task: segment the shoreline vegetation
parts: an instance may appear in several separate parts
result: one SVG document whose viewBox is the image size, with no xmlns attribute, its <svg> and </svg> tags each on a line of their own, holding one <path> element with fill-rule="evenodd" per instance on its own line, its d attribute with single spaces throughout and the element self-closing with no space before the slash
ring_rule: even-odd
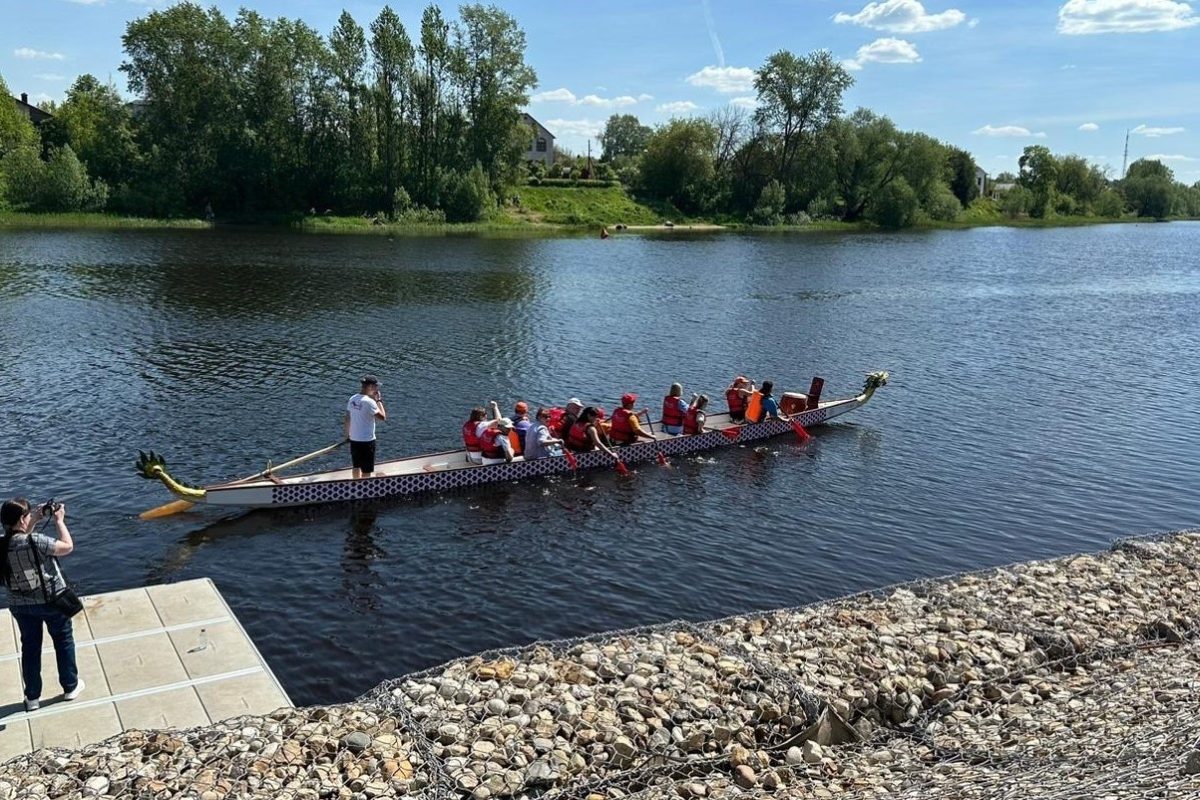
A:
<svg viewBox="0 0 1200 800">
<path fill-rule="evenodd" d="M 855 78 L 828 49 L 802 55 L 779 49 L 753 71 L 754 109 L 732 105 L 647 126 L 632 114 L 613 114 L 594 134 L 602 149 L 598 160 L 555 147 L 553 134 L 525 112 L 540 81 L 527 59 L 526 33 L 514 17 L 496 6 L 467 3 L 452 16 L 429 4 L 414 27 L 385 5 L 366 28 L 347 11 L 324 33 L 299 19 L 269 18 L 244 7 L 235 16 L 185 0 L 129 21 L 121 40 L 127 94 L 87 73 L 76 78 L 61 103 L 3 102 L 9 91 L 0 77 L 0 212 L 110 212 L 150 218 L 286 223 L 335 233 L 364 226 L 462 232 L 548 226 L 693 224 L 804 230 L 1086 224 L 1095 219 L 1200 217 L 1200 182 L 1186 186 L 1161 159 L 1138 158 L 1118 177 L 1110 167 L 1039 145 L 1027 145 L 1011 171 L 989 176 L 962 147 L 917 130 L 901 130 L 887 115 L 844 105 Z"/>
<path fill-rule="evenodd" d="M 1196 796 L 1200 793 L 1196 672 L 1200 671 L 1200 563 L 1194 559 L 1200 530 L 1121 540 L 1101 552 L 1017 564 L 885 587 L 797 608 L 756 611 L 709 622 L 681 621 L 470 655 L 382 683 L 353 702 L 245 716 L 189 730 L 129 731 L 73 752 L 46 749 L 12 759 L 0 772 L 0 797 L 123 796 L 190 797 L 417 797 L 489 800 L 554 797 L 600 800 L 719 800 L 769 795 L 857 800 L 898 796 L 945 800 L 992 800 L 997 797 Z"/>
<path fill-rule="evenodd" d="M 763 226 L 743 222 L 680 218 L 628 223 L 619 217 L 607 222 L 596 220 L 579 221 L 508 216 L 483 222 L 459 223 L 413 221 L 375 222 L 373 218 L 334 216 L 297 216 L 266 215 L 207 221 L 196 218 L 160 218 L 129 216 L 100 212 L 45 213 L 0 211 L 0 231 L 9 230 L 234 230 L 270 230 L 322 235 L 459 235 L 596 236 L 603 229 L 613 236 L 624 234 L 678 234 L 753 233 L 766 235 L 792 233 L 891 233 L 1002 227 L 1039 229 L 1133 223 L 1200 221 L 1194 217 L 1177 217 L 1166 220 L 1151 220 L 1133 215 L 1109 218 L 1092 216 L 1063 216 L 1048 218 L 1011 218 L 1000 215 L 979 216 L 948 221 L 922 221 L 900 231 L 864 221 L 817 220 L 804 224 Z"/>
</svg>

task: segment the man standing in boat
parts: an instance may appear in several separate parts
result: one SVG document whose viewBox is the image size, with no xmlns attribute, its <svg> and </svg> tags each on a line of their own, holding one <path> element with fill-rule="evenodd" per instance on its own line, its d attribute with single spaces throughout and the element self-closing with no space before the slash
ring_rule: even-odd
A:
<svg viewBox="0 0 1200 800">
<path fill-rule="evenodd" d="M 375 420 L 387 421 L 387 414 L 381 398 L 378 378 L 367 374 L 362 379 L 360 392 L 354 395 L 349 399 L 344 420 L 344 430 L 350 444 L 354 478 L 371 477 L 375 467 L 376 447 Z"/>
</svg>

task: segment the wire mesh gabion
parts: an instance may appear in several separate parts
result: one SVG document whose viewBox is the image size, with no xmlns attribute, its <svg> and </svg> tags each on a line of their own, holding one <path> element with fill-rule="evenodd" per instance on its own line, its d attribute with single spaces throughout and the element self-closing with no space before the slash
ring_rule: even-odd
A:
<svg viewBox="0 0 1200 800">
<path fill-rule="evenodd" d="M 384 682 L 348 705 L 290 709 L 183 731 L 131 731 L 74 752 L 45 749 L 0 766 L 0 800 L 30 797 L 363 799 L 400 796 L 443 799 L 536 798 L 599 800 L 783 796 L 857 798 L 954 798 L 1199 797 L 1200 789 L 1200 611 L 1200 534 L 1185 531 L 1121 540 L 1106 552 L 985 570 L 887 587 L 831 601 L 696 624 L 685 621 L 490 651 Z"/>
</svg>

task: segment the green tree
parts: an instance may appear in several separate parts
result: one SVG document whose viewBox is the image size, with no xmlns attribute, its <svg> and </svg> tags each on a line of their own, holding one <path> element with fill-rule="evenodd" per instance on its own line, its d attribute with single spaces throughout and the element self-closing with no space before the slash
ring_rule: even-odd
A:
<svg viewBox="0 0 1200 800">
<path fill-rule="evenodd" d="M 367 45 L 365 32 L 347 11 L 343 11 L 329 37 L 329 63 L 332 75 L 334 97 L 333 110 L 337 148 L 333 154 L 336 160 L 334 194 L 340 206 L 355 210 L 370 208 L 370 191 L 371 177 L 375 171 L 370 94 L 366 84 Z"/>
<path fill-rule="evenodd" d="M 453 53 L 449 37 L 450 27 L 436 6 L 430 5 L 423 12 L 421 25 L 419 54 L 420 70 L 415 86 L 417 122 L 415 195 L 419 202 L 434 206 L 437 201 L 437 167 L 445 158 L 445 154 L 455 152 L 457 146 L 449 139 L 446 121 L 448 116 L 443 107 L 445 99 L 444 94 L 450 72 Z"/>
<path fill-rule="evenodd" d="M 889 118 L 878 116 L 866 109 L 858 109 L 848 117 L 837 120 L 830 125 L 830 135 L 834 150 L 834 176 L 836 189 L 841 199 L 842 219 L 855 222 L 863 217 L 875 196 L 899 176 L 905 154 L 901 141 L 901 136 Z"/>
<path fill-rule="evenodd" d="M 377 147 L 379 152 L 384 206 L 389 212 L 394 212 L 394 197 L 401 182 L 406 163 L 408 144 L 405 128 L 415 53 L 410 39 L 397 14 L 388 6 L 384 6 L 371 26 L 370 48 L 373 57 L 375 108 L 378 127 Z"/>
<path fill-rule="evenodd" d="M 455 28 L 455 53 L 454 60 L 463 108 L 468 124 L 465 153 L 467 163 L 480 165 L 495 186 L 521 159 L 527 137 L 520 137 L 521 146 L 517 149 L 514 128 L 521 126 L 519 109 L 527 103 L 529 90 L 537 83 L 536 72 L 525 63 L 526 36 L 511 16 L 497 7 L 468 3 L 460 8 L 460 22 Z"/>
<path fill-rule="evenodd" d="M 1003 214 L 1011 218 L 1015 218 L 1029 214 L 1034 202 L 1034 197 L 1032 191 L 1021 185 L 1016 185 L 1000 195 L 999 207 Z"/>
<path fill-rule="evenodd" d="M 1122 183 L 1122 190 L 1126 199 L 1138 216 L 1159 219 L 1164 219 L 1171 215 L 1174 196 L 1174 176 L 1172 170 L 1157 160 L 1140 159 L 1131 164 Z"/>
<path fill-rule="evenodd" d="M 962 206 L 967 207 L 980 194 L 976 180 L 977 166 L 971 154 L 964 150 L 956 147 L 949 147 L 946 162 L 946 170 L 949 187 Z"/>
<path fill-rule="evenodd" d="M 652 135 L 640 159 L 639 166 L 641 186 L 648 194 L 670 201 L 685 212 L 695 212 L 704 208 L 711 194 L 714 174 L 713 153 L 718 134 L 709 122 L 699 119 L 674 119 L 657 129 Z"/>
<path fill-rule="evenodd" d="M 36 147 L 39 141 L 37 132 L 29 120 L 18 109 L 12 101 L 8 86 L 0 75 L 0 159 L 11 151 L 24 147 Z"/>
<path fill-rule="evenodd" d="M 1021 175 L 1018 182 L 1031 193 L 1031 204 L 1028 210 L 1031 216 L 1038 218 L 1047 216 L 1053 208 L 1055 189 L 1060 164 L 1047 147 L 1040 145 L 1032 145 L 1025 148 L 1019 160 Z"/>
<path fill-rule="evenodd" d="M 903 177 L 897 177 L 881 189 L 871 204 L 869 218 L 882 227 L 894 229 L 909 227 L 915 222 L 920 206 L 917 194 Z"/>
<path fill-rule="evenodd" d="M 613 114 L 607 121 L 604 129 L 599 137 L 602 148 L 601 161 L 611 161 L 620 156 L 636 157 L 645 149 L 653 130 L 650 127 L 642 124 L 634 114 Z"/>
<path fill-rule="evenodd" d="M 842 111 L 842 96 L 855 83 L 850 74 L 828 51 L 817 51 L 800 58 L 785 49 L 770 56 L 756 73 L 755 82 L 759 105 L 755 113 L 755 120 L 762 130 L 772 141 L 777 175 L 786 185 L 791 181 L 802 150 L 812 145 L 816 137 L 837 119 Z"/>
<path fill-rule="evenodd" d="M 89 73 L 78 77 L 67 93 L 65 100 L 56 110 L 54 117 L 44 123 L 47 143 L 59 146 L 69 145 L 92 176 L 112 185 L 124 184 L 132 177 L 139 155 L 134 136 L 132 119 L 124 102 L 113 85 L 104 85 Z"/>
<path fill-rule="evenodd" d="M 925 211 L 932 219 L 945 222 L 953 221 L 957 219 L 962 210 L 962 206 L 956 194 L 945 184 L 940 184 L 932 196 L 924 205 Z"/>
<path fill-rule="evenodd" d="M 755 207 L 751 217 L 755 224 L 775 226 L 782 223 L 786 206 L 786 192 L 781 183 L 776 179 L 772 179 L 764 188 Z"/>
<path fill-rule="evenodd" d="M 1055 187 L 1059 194 L 1069 196 L 1073 200 L 1077 211 L 1091 213 L 1096 201 L 1107 185 L 1107 181 L 1100 168 L 1075 155 L 1068 155 L 1059 159 Z"/>
</svg>

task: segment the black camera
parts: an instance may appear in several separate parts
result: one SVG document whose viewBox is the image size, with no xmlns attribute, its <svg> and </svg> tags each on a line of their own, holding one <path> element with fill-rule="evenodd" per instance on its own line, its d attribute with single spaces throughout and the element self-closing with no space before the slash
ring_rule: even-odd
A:
<svg viewBox="0 0 1200 800">
<path fill-rule="evenodd" d="M 63 504 L 56 502 L 53 498 L 45 503 L 40 507 L 41 517 L 47 517 L 52 516 L 56 511 L 62 507 Z"/>
</svg>

